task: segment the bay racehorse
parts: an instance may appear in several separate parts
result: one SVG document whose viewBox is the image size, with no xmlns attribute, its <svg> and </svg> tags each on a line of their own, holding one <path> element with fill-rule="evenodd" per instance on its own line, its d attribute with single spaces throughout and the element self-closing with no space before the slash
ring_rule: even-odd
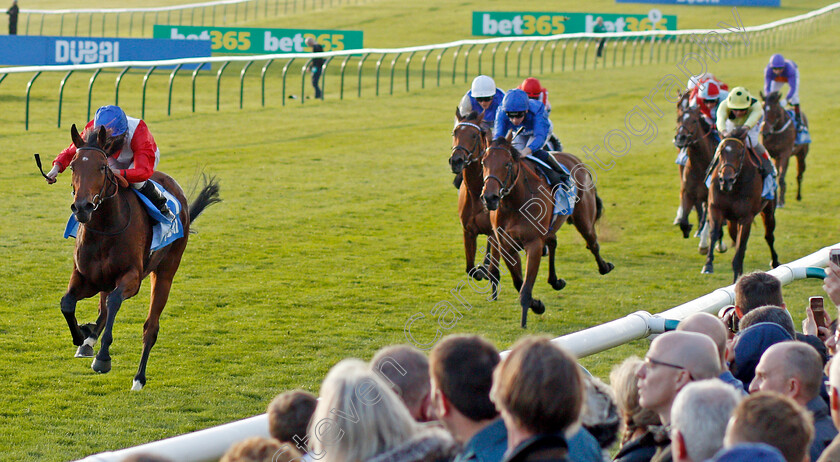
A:
<svg viewBox="0 0 840 462">
<path fill-rule="evenodd" d="M 805 158 L 808 152 L 808 144 L 796 145 L 796 128 L 793 116 L 785 110 L 781 103 L 781 93 L 777 91 L 767 95 L 761 94 L 764 104 L 764 118 L 761 128 L 761 136 L 762 142 L 775 164 L 777 171 L 779 187 L 778 207 L 783 207 L 785 203 L 786 183 L 785 179 L 791 156 L 796 155 L 798 161 L 797 188 L 797 200 L 801 200 L 801 183 L 805 168 Z M 807 124 L 807 120 L 802 113 L 803 124 Z"/>
<path fill-rule="evenodd" d="M 123 301 L 137 294 L 143 279 L 150 275 L 151 295 L 149 312 L 143 328 L 143 350 L 138 370 L 133 381 L 132 390 L 141 390 L 146 383 L 146 367 L 150 352 L 156 341 L 159 330 L 159 318 L 169 296 L 173 278 L 178 268 L 187 243 L 191 224 L 205 208 L 219 201 L 217 181 L 213 178 L 205 184 L 195 201 L 188 206 L 184 193 L 175 180 L 161 172 L 155 172 L 150 178 L 160 184 L 180 202 L 180 218 L 183 228 L 183 237 L 154 252 L 150 251 L 154 223 L 124 177 L 117 175 L 109 168 L 108 159 L 114 149 L 103 126 L 99 131 L 90 130 L 86 140 L 81 138 L 74 124 L 70 132 L 78 153 L 70 164 L 74 195 L 71 210 L 80 224 L 75 244 L 74 266 L 67 291 L 60 301 L 61 310 L 68 324 L 74 345 L 79 346 L 76 357 L 93 357 L 93 347 L 101 333 L 101 346 L 92 364 L 93 371 L 106 374 L 111 368 L 110 348 L 113 341 L 112 331 L 116 316 Z M 99 315 L 95 324 L 78 325 L 75 314 L 76 302 L 100 293 Z"/>
<path fill-rule="evenodd" d="M 483 113 L 479 114 L 474 111 L 463 117 L 456 108 L 457 124 L 453 130 L 453 145 L 449 162 L 452 173 L 463 175 L 463 181 L 459 189 L 458 211 L 463 230 L 467 274 L 477 280 L 489 278 L 492 286 L 492 298 L 497 299 L 500 274 L 498 267 L 498 248 L 492 245 L 494 234 L 490 218 L 490 214 L 481 201 L 481 193 L 483 181 L 480 159 L 488 143 L 489 134 L 481 125 Z M 488 235 L 488 240 L 483 267 L 475 267 L 476 243 L 477 235 Z"/>
<path fill-rule="evenodd" d="M 706 170 L 711 162 L 715 146 L 715 141 L 712 135 L 714 127 L 705 121 L 702 113 L 698 107 L 683 109 L 682 115 L 678 116 L 678 124 L 674 142 L 675 146 L 680 149 L 686 149 L 688 160 L 682 172 L 681 177 L 680 197 L 681 201 L 681 212 L 678 223 L 685 239 L 688 238 L 692 226 L 689 222 L 688 217 L 693 208 L 696 212 L 698 223 L 698 229 L 702 229 L 706 220 L 706 204 L 708 196 L 708 189 L 705 184 Z"/>
<path fill-rule="evenodd" d="M 541 315 L 546 309 L 541 301 L 532 297 L 532 290 L 539 268 L 543 247 L 548 246 L 549 268 L 548 283 L 557 291 L 566 286 L 565 280 L 557 278 L 555 268 L 556 232 L 566 220 L 574 224 L 587 243 L 587 247 L 595 257 L 600 274 L 606 274 L 615 267 L 602 259 L 594 223 L 601 217 L 603 207 L 590 173 L 579 159 L 569 153 L 553 153 L 557 160 L 569 169 L 573 180 L 577 185 L 576 203 L 572 215 L 554 215 L 554 196 L 543 176 L 511 146 L 510 137 L 495 139 L 485 152 L 482 158 L 484 181 L 482 200 L 491 213 L 491 220 L 499 248 L 513 279 L 513 283 L 520 295 L 519 300 L 522 311 L 521 326 L 526 328 L 528 308 Z M 527 266 L 524 281 L 518 251 L 524 248 L 527 256 Z"/>
<path fill-rule="evenodd" d="M 728 230 L 736 249 L 732 262 L 733 282 L 743 273 L 743 263 L 752 224 L 756 215 L 761 213 L 765 229 L 765 239 L 771 251 L 771 266 L 775 269 L 780 263 L 774 247 L 775 213 L 776 201 L 763 199 L 761 195 L 763 181 L 758 169 L 761 162 L 754 153 L 745 143 L 746 131 L 739 128 L 731 137 L 722 140 L 716 152 L 717 160 L 716 166 L 711 174 L 708 202 L 708 218 L 711 229 L 711 242 L 702 273 L 713 273 L 714 245 L 723 235 L 722 229 L 724 220 L 728 221 Z"/>
</svg>

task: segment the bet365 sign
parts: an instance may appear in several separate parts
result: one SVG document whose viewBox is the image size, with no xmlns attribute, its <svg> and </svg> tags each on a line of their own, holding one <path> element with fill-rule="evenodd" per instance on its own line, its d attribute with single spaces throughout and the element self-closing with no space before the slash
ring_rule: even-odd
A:
<svg viewBox="0 0 840 462">
<path fill-rule="evenodd" d="M 312 50 L 305 45 L 305 40 L 310 37 L 323 47 L 325 52 L 349 49 L 361 49 L 363 45 L 363 31 L 353 31 L 300 29 L 274 29 L 183 26 L 154 25 L 154 38 L 181 40 L 210 40 L 212 53 L 268 54 L 279 53 L 300 53 Z"/>
<path fill-rule="evenodd" d="M 663 15 L 657 10 L 653 10 L 646 15 L 638 14 L 559 13 L 555 12 L 473 12 L 472 33 L 476 36 L 542 36 L 562 34 L 566 33 L 593 32 L 598 17 L 602 18 L 607 32 L 630 32 L 654 30 L 677 30 L 677 17 L 673 15 Z"/>
</svg>

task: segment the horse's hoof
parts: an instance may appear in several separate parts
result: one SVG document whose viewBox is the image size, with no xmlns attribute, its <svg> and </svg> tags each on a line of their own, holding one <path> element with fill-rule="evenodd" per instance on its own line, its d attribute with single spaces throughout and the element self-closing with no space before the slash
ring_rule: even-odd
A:
<svg viewBox="0 0 840 462">
<path fill-rule="evenodd" d="M 144 385 L 144 384 L 135 379 L 133 382 L 131 389 L 131 391 L 139 391 L 143 389 Z"/>
<path fill-rule="evenodd" d="M 688 238 L 693 225 L 689 224 L 680 224 L 680 228 L 683 234 L 683 238 Z"/>
<path fill-rule="evenodd" d="M 708 253 L 709 248 L 707 247 L 699 247 L 698 250 L 700 255 L 707 255 Z"/>
<path fill-rule="evenodd" d="M 94 356 L 94 351 L 92 346 L 87 344 L 82 344 L 84 345 L 79 346 L 75 355 L 76 358 L 89 358 Z"/>
<path fill-rule="evenodd" d="M 781 265 L 779 261 L 771 261 L 770 266 L 771 264 L 771 268 L 775 268 L 774 269 L 780 266 Z"/>
<path fill-rule="evenodd" d="M 701 237 L 702 227 L 700 228 L 698 228 L 697 232 L 696 230 L 693 236 L 694 238 L 698 238 Z"/>
<path fill-rule="evenodd" d="M 477 281 L 481 281 L 482 280 L 487 279 L 486 270 L 484 267 L 475 267 L 468 271 L 468 275 L 469 275 L 474 279 Z"/>
<path fill-rule="evenodd" d="M 566 285 L 566 281 L 562 278 L 558 278 L 558 279 L 550 283 L 553 289 L 558 291 L 563 289 Z"/>
<path fill-rule="evenodd" d="M 713 266 L 711 265 L 705 265 L 702 270 L 701 273 L 702 274 L 712 274 L 714 273 Z"/>
<path fill-rule="evenodd" d="M 531 308 L 534 313 L 537 314 L 543 314 L 545 311 L 545 306 L 540 300 L 534 299 L 531 304 Z"/>
<path fill-rule="evenodd" d="M 796 198 L 797 201 L 801 201 L 802 199 L 800 195 L 797 195 Z"/>
<path fill-rule="evenodd" d="M 614 265 L 610 262 L 606 262 L 606 266 L 603 268 L 599 268 L 599 273 L 602 275 L 608 274 L 610 272 L 614 269 Z"/>
<path fill-rule="evenodd" d="M 111 369 L 111 360 L 104 360 L 94 359 L 91 367 L 95 372 L 100 373 L 108 373 Z"/>
<path fill-rule="evenodd" d="M 721 240 L 718 244 L 716 250 L 717 248 L 718 253 L 725 253 L 727 252 L 729 247 L 722 241 Z"/>
</svg>

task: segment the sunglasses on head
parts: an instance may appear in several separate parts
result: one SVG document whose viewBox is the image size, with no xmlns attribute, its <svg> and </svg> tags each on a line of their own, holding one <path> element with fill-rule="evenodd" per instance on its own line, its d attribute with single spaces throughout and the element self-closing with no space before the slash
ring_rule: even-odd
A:
<svg viewBox="0 0 840 462">
<path fill-rule="evenodd" d="M 525 116 L 525 112 L 524 111 L 521 111 L 517 112 L 507 112 L 506 114 L 509 118 L 513 119 L 514 118 L 521 118 Z"/>
<path fill-rule="evenodd" d="M 493 97 L 475 97 L 476 101 L 481 102 L 488 102 L 493 100 Z"/>
</svg>

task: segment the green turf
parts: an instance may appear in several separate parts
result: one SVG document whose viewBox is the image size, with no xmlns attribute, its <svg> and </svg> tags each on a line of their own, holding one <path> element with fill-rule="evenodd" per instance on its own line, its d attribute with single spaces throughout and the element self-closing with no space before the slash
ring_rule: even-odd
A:
<svg viewBox="0 0 840 462">
<path fill-rule="evenodd" d="M 464 278 L 460 227 L 448 164 L 453 109 L 467 85 L 450 83 L 374 98 L 372 81 L 364 82 L 364 98 L 340 100 L 328 89 L 328 100 L 279 106 L 279 84 L 272 80 L 267 108 L 261 108 L 251 81 L 243 110 L 238 109 L 238 68 L 223 87 L 221 112 L 215 113 L 214 79 L 200 78 L 198 113 L 188 111 L 189 81 L 175 81 L 176 111 L 166 117 L 166 74 L 151 78 L 146 117 L 163 153 L 160 168 L 188 187 L 201 166 L 221 179 L 224 202 L 209 209 L 196 223 L 162 321 L 161 335 L 149 362 L 147 389 L 140 393 L 128 392 L 140 355 L 140 334 L 148 303 L 148 284 L 122 307 L 116 323 L 112 373 L 95 376 L 88 360 L 77 359 L 58 305 L 72 268 L 72 242 L 60 237 L 70 209 L 69 174 L 63 174 L 56 185 L 46 186 L 31 159 L 35 151 L 50 159 L 69 142 L 68 123 L 85 124 L 87 76 L 74 76 L 67 85 L 63 129 L 55 128 L 58 76 L 44 75 L 35 87 L 31 131 L 22 131 L 23 90 L 29 77 L 10 77 L 0 85 L 0 133 L 4 153 L 0 158 L 0 281 L 0 347 L 6 352 L 0 360 L 0 460 L 66 460 L 200 429 L 260 413 L 278 391 L 299 387 L 316 392 L 327 369 L 346 356 L 369 358 L 380 346 L 405 341 L 403 326 L 411 314 L 431 312 Z M 699 275 L 703 261 L 694 239 L 684 240 L 671 222 L 677 203 L 678 184 L 672 143 L 673 117 L 670 110 L 657 122 L 658 136 L 647 146 L 634 137 L 631 151 L 608 172 L 598 171 L 598 189 L 606 207 L 599 229 L 603 256 L 617 265 L 613 273 L 601 277 L 576 230 L 564 228 L 559 234 L 558 272 L 570 283 L 560 294 L 547 287 L 544 266 L 533 293 L 548 305 L 545 316 L 531 315 L 528 331 L 520 330 L 517 299 L 506 274 L 497 303 L 469 294 L 471 308 L 450 332 L 481 333 L 504 350 L 526 332 L 559 336 L 639 310 L 660 311 L 731 283 L 730 252 L 717 259 L 717 274 Z M 840 49 L 836 27 L 778 48 L 798 62 L 803 73 L 802 103 L 810 118 L 814 140 L 802 200 L 778 212 L 777 249 L 786 262 L 840 240 L 835 169 L 840 149 L 831 141 L 838 115 L 833 63 Z M 610 129 L 623 129 L 624 118 L 666 74 L 678 72 L 672 63 L 538 75 L 552 95 L 552 118 L 568 152 L 599 144 Z M 721 61 L 712 70 L 731 84 L 758 88 L 769 51 Z M 581 361 L 602 378 L 627 354 L 643 354 L 647 342 L 641 341 Z M 818 281 L 800 281 L 785 289 L 786 301 L 798 320 L 809 296 L 822 293 Z M 744 266 L 749 270 L 766 269 L 769 256 L 757 224 Z M 132 115 L 140 112 L 140 73 L 127 75 L 121 102 Z M 464 35 L 437 29 L 438 38 L 407 39 L 391 24 L 393 44 L 437 42 Z M 113 76 L 98 81 L 92 105 L 113 103 Z M 78 317 L 85 322 L 95 317 L 95 300 L 79 302 Z M 503 89 L 517 85 L 523 77 L 496 75 Z M 417 339 L 432 339 L 431 325 L 418 323 Z M 772 11 L 743 9 L 744 22 L 760 23 L 748 14 L 769 15 Z M 714 26 L 725 9 L 709 10 L 707 25 Z M 396 1 L 369 5 L 371 18 Z M 509 3 L 489 2 L 487 9 L 512 9 Z M 325 18 L 322 24 L 331 27 L 341 20 Z M 453 13 L 440 13 L 443 26 Z"/>
</svg>

